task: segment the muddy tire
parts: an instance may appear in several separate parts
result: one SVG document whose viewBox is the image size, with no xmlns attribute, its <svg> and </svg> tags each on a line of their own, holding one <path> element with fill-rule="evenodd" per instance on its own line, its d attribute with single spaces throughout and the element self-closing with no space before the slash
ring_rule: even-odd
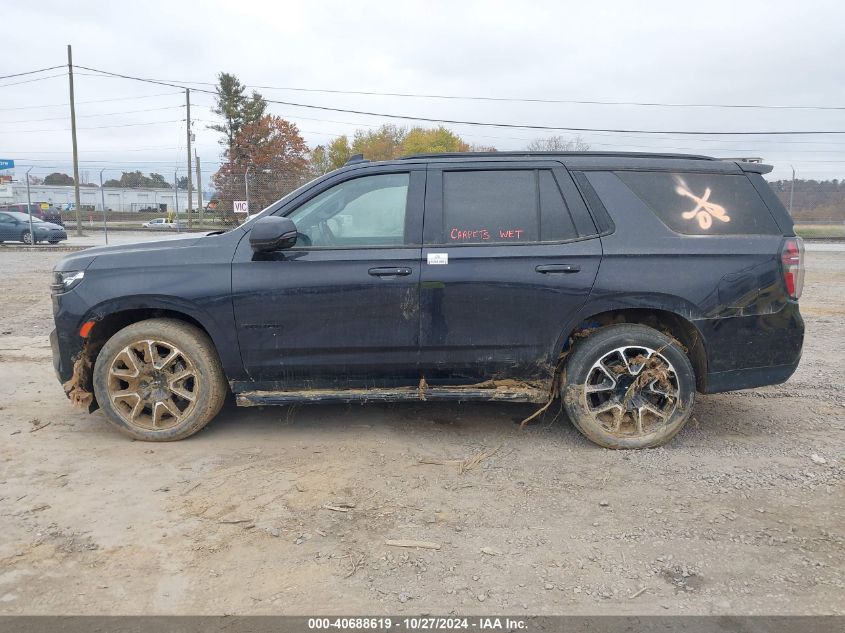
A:
<svg viewBox="0 0 845 633">
<path fill-rule="evenodd" d="M 143 321 L 125 327 L 110 338 L 98 354 L 93 370 L 93 385 L 97 401 L 111 424 L 134 439 L 148 441 L 172 441 L 185 438 L 201 430 L 221 409 L 227 393 L 227 383 L 213 343 L 205 333 L 193 325 L 177 320 L 160 318 Z"/>
<path fill-rule="evenodd" d="M 567 358 L 562 376 L 561 392 L 564 406 L 570 419 L 583 435 L 600 446 L 613 449 L 637 449 L 657 447 L 667 443 L 682 429 L 691 413 L 695 395 L 695 374 L 686 353 L 676 340 L 650 327 L 633 324 L 619 324 L 602 328 L 586 338 L 577 341 Z"/>
</svg>

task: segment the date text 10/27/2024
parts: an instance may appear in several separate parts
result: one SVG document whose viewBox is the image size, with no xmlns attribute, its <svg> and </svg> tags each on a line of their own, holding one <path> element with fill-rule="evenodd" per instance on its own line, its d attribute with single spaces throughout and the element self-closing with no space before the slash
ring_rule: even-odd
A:
<svg viewBox="0 0 845 633">
<path fill-rule="evenodd" d="M 448 631 L 477 630 L 501 630 L 508 631 L 527 630 L 527 621 L 522 619 L 514 619 L 506 617 L 438 617 L 424 616 L 416 617 L 392 618 L 388 617 L 345 617 L 329 618 L 321 617 L 308 619 L 308 630 L 315 630 L 387 630 L 394 629 Z"/>
</svg>

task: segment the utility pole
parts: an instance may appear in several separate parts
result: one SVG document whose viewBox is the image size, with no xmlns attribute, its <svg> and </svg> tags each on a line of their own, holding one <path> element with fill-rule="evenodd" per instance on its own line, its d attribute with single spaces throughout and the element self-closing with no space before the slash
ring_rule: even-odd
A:
<svg viewBox="0 0 845 633">
<path fill-rule="evenodd" d="M 792 172 L 792 177 L 790 193 L 789 208 L 789 214 L 792 218 L 793 206 L 794 191 L 795 177 L 795 170 L 793 166 L 791 166 Z"/>
<path fill-rule="evenodd" d="M 71 45 L 67 44 L 69 91 L 73 160 L 74 184 L 76 215 L 76 236 L 82 236 L 82 223 L 80 193 L 79 180 L 79 169 L 76 126 L 73 73 L 72 52 Z"/>
<path fill-rule="evenodd" d="M 178 212 L 179 208 L 178 201 L 178 167 L 174 172 L 174 196 L 175 216 L 175 220 L 176 228 L 177 232 L 180 232 Z"/>
<path fill-rule="evenodd" d="M 193 203 L 192 196 L 191 139 L 192 134 L 191 125 L 190 91 L 187 87 L 185 90 L 186 101 L 187 143 L 187 198 L 188 229 L 191 230 Z"/>
<path fill-rule="evenodd" d="M 201 227 L 203 225 L 204 213 L 202 195 L 202 186 L 201 173 L 200 158 L 194 149 L 195 158 L 197 187 L 197 194 L 199 214 L 199 222 Z"/>
<path fill-rule="evenodd" d="M 30 188 L 30 177 L 29 175 L 33 167 L 30 167 L 26 172 L 26 180 L 27 202 L 27 207 L 29 218 L 29 223 L 30 245 L 34 246 L 36 243 L 33 228 L 31 203 Z"/>
</svg>

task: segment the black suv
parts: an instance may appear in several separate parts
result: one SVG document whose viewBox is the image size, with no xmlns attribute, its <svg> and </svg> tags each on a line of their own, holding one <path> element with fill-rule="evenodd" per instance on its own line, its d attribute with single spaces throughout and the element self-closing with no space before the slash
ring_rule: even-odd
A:
<svg viewBox="0 0 845 633">
<path fill-rule="evenodd" d="M 176 440 L 197 432 L 218 413 L 230 388 L 240 406 L 301 403 L 400 400 L 477 400 L 548 403 L 559 396 L 570 419 L 590 439 L 611 449 L 659 446 L 679 432 L 690 415 L 695 395 L 774 384 L 787 380 L 800 360 L 804 329 L 797 302 L 803 283 L 803 248 L 786 210 L 761 176 L 771 167 L 698 156 L 604 153 L 498 153 L 490 154 L 435 154 L 373 164 L 359 158 L 291 193 L 248 222 L 228 232 L 153 243 L 94 248 L 66 257 L 57 265 L 52 288 L 56 329 L 51 336 L 56 370 L 71 400 L 91 408 L 101 407 L 112 424 L 138 440 Z"/>
</svg>

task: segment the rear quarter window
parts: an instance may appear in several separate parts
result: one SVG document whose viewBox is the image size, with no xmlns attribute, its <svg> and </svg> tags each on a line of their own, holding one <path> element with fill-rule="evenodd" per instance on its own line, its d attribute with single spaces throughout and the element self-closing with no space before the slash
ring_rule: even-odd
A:
<svg viewBox="0 0 845 633">
<path fill-rule="evenodd" d="M 692 235 L 780 234 L 780 230 L 760 195 L 745 175 L 632 171 L 619 171 L 615 174 L 650 208 L 664 224 L 677 233 Z"/>
</svg>

